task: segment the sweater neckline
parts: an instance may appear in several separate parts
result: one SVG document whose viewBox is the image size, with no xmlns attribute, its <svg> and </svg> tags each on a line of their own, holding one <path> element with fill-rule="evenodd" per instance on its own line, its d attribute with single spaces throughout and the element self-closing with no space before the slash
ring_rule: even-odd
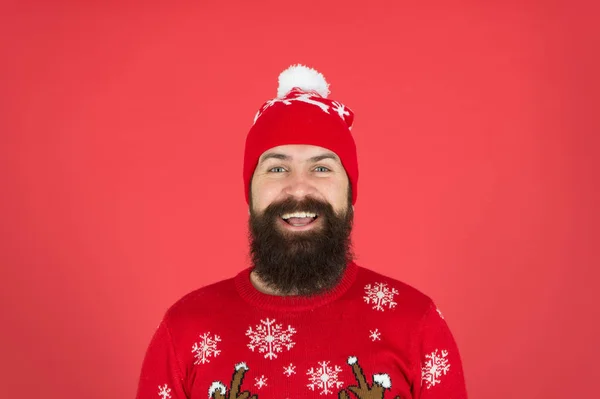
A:
<svg viewBox="0 0 600 399">
<path fill-rule="evenodd" d="M 234 279 L 236 288 L 243 300 L 256 307 L 269 310 L 294 311 L 301 311 L 310 310 L 329 303 L 335 300 L 345 293 L 350 288 L 354 282 L 358 271 L 358 266 L 353 262 L 349 262 L 343 274 L 341 279 L 335 287 L 324 293 L 313 296 L 282 296 L 266 294 L 259 291 L 255 288 L 251 282 L 250 277 L 253 267 L 248 267 L 237 274 Z"/>
</svg>

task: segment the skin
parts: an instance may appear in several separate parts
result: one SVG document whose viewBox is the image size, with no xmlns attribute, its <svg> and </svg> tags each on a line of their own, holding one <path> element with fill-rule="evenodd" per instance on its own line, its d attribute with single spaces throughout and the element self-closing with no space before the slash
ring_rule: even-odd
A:
<svg viewBox="0 0 600 399">
<path fill-rule="evenodd" d="M 261 213 L 272 202 L 284 200 L 290 196 L 300 200 L 308 196 L 330 203 L 337 214 L 342 214 L 347 208 L 348 177 L 337 155 L 331 151 L 321 147 L 309 145 L 285 145 L 272 148 L 261 155 L 253 176 L 251 184 L 252 189 L 251 194 L 254 211 Z M 329 157 L 322 159 L 312 159 L 323 156 Z M 273 154 L 278 158 L 272 158 Z"/>
<path fill-rule="evenodd" d="M 341 215 L 348 210 L 348 198 L 349 180 L 345 170 L 338 156 L 330 150 L 321 147 L 310 145 L 284 145 L 269 149 L 260 157 L 251 182 L 251 194 L 253 211 L 260 214 L 272 203 L 293 197 L 300 201 L 307 196 L 330 203 L 337 215 Z M 277 291 L 267 287 L 257 276 L 251 273 L 251 283 L 261 292 L 273 295 L 280 295 Z M 319 218 L 313 224 L 300 228 L 294 228 L 281 220 L 277 227 L 293 232 L 309 230 L 318 226 Z"/>
</svg>

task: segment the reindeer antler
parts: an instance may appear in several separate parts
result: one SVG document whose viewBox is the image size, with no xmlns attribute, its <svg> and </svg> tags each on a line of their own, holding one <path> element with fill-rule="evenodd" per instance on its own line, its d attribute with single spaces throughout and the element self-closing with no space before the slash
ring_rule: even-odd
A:
<svg viewBox="0 0 600 399">
<path fill-rule="evenodd" d="M 362 369 L 358 363 L 357 358 L 353 356 L 349 357 L 347 362 L 351 366 L 356 379 L 359 385 L 348 386 L 346 389 L 352 392 L 360 399 L 383 399 L 385 390 L 391 388 L 391 381 L 389 375 L 385 374 L 373 374 L 373 384 L 369 387 Z M 343 388 L 338 395 L 339 399 L 349 399 L 348 393 Z M 401 399 L 398 395 L 395 399 Z"/>
<path fill-rule="evenodd" d="M 212 383 L 209 389 L 209 398 L 216 399 L 249 399 L 257 399 L 257 395 L 250 396 L 250 391 L 245 391 L 239 394 L 240 387 L 242 383 L 245 372 L 249 369 L 244 362 L 235 365 L 235 371 L 232 378 L 229 394 L 227 396 L 227 389 L 224 384 L 219 381 L 216 381 Z"/>
</svg>

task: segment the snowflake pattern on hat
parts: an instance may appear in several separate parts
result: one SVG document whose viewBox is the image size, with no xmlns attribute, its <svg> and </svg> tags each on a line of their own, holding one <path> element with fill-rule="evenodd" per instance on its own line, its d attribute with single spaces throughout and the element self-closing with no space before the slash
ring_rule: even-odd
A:
<svg viewBox="0 0 600 399">
<path fill-rule="evenodd" d="M 346 106 L 338 101 L 334 101 L 327 98 L 329 94 L 329 85 L 322 74 L 311 68 L 301 65 L 293 65 L 280 74 L 279 79 L 279 86 L 277 92 L 277 97 L 269 100 L 265 102 L 255 115 L 253 124 L 255 124 L 262 114 L 270 108 L 277 104 L 283 104 L 287 106 L 300 102 L 313 105 L 319 108 L 325 113 L 338 116 L 345 122 L 350 130 L 353 123 L 353 112 Z"/>
<path fill-rule="evenodd" d="M 351 128 L 353 119 L 353 114 L 351 109 L 338 101 L 334 101 L 321 97 L 317 92 L 306 92 L 298 88 L 295 88 L 287 94 L 287 96 L 283 98 L 275 98 L 267 101 L 256 114 L 254 118 L 254 124 L 259 119 L 262 114 L 270 108 L 277 104 L 283 104 L 287 106 L 300 102 L 316 106 L 324 112 L 333 116 L 337 115 L 347 124 L 348 128 Z"/>
</svg>

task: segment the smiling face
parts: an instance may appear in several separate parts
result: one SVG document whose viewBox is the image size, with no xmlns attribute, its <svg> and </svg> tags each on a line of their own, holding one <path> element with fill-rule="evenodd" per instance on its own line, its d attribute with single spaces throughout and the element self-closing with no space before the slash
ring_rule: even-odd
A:
<svg viewBox="0 0 600 399">
<path fill-rule="evenodd" d="M 353 217 L 353 209 L 351 205 L 351 194 L 348 177 L 337 155 L 324 148 L 308 145 L 286 145 L 269 149 L 260 158 L 251 182 L 250 221 L 251 252 L 254 265 L 254 272 L 268 285 L 285 294 L 294 293 L 308 295 L 324 291 L 336 284 L 352 257 L 350 239 Z"/>
<path fill-rule="evenodd" d="M 324 148 L 310 145 L 285 145 L 270 149 L 260 157 L 251 182 L 251 206 L 253 211 L 259 214 L 263 212 L 270 204 L 280 202 L 290 198 L 300 201 L 308 197 L 330 204 L 337 215 L 341 215 L 347 211 L 349 206 L 348 201 L 349 180 L 341 162 L 336 154 Z M 318 219 L 318 215 L 310 214 L 285 214 L 281 221 L 280 226 L 290 231 L 305 231 L 313 228 Z"/>
</svg>

